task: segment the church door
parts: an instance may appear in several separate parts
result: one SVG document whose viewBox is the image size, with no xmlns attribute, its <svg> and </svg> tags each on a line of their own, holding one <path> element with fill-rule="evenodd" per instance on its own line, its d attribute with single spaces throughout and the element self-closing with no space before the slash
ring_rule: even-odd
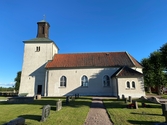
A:
<svg viewBox="0 0 167 125">
<path fill-rule="evenodd" d="M 38 85 L 37 90 L 37 94 L 42 94 L 42 85 Z"/>
</svg>

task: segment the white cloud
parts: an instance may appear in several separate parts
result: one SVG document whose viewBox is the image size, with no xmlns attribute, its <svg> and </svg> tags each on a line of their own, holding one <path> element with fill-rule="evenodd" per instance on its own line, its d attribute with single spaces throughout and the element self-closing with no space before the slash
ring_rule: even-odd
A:
<svg viewBox="0 0 167 125">
<path fill-rule="evenodd" d="M 13 87 L 15 83 L 16 82 L 4 83 L 0 82 L 0 87 Z"/>
</svg>

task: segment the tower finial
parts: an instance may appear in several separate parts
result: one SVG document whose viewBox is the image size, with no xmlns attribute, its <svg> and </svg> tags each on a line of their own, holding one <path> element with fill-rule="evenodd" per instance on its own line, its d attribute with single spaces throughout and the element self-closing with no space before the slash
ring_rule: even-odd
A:
<svg viewBox="0 0 167 125">
<path fill-rule="evenodd" d="M 44 13 L 43 18 L 43 20 L 46 20 L 46 15 Z"/>
</svg>

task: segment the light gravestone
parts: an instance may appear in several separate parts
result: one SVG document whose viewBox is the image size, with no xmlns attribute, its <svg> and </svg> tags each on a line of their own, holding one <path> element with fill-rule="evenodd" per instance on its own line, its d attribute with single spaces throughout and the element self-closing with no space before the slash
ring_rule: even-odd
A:
<svg viewBox="0 0 167 125">
<path fill-rule="evenodd" d="M 62 106 L 62 101 L 60 99 L 58 102 L 57 100 L 56 107 L 56 111 L 57 111 L 61 110 Z"/>
<path fill-rule="evenodd" d="M 45 105 L 44 107 L 43 105 L 42 113 L 41 122 L 44 122 L 49 115 L 50 113 L 50 109 L 51 109 L 50 105 Z"/>
</svg>

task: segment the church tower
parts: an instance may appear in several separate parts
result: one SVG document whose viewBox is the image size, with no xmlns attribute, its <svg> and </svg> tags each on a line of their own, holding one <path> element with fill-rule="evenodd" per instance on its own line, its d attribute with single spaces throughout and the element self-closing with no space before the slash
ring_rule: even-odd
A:
<svg viewBox="0 0 167 125">
<path fill-rule="evenodd" d="M 19 93 L 28 93 L 28 96 L 33 96 L 37 94 L 41 94 L 43 97 L 45 94 L 45 79 L 46 71 L 45 66 L 47 62 L 53 58 L 54 54 L 58 53 L 58 49 L 57 45 L 53 41 L 49 39 L 49 30 L 50 26 L 49 23 L 44 20 L 40 20 L 42 21 L 37 22 L 37 26 L 38 26 L 37 30 L 37 34 L 36 38 L 24 41 L 24 53 L 22 69 L 21 81 L 19 91 Z"/>
</svg>

